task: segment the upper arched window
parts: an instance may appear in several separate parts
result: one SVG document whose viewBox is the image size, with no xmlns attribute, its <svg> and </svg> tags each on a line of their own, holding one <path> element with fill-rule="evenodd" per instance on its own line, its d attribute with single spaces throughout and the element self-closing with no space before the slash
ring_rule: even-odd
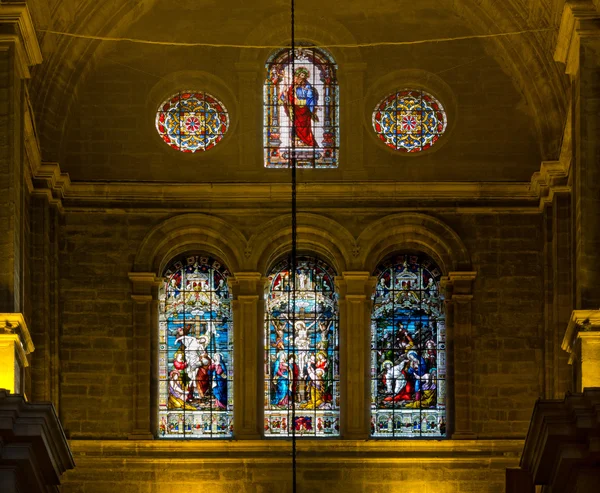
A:
<svg viewBox="0 0 600 493">
<path fill-rule="evenodd" d="M 269 283 L 266 289 L 265 334 L 265 436 L 288 436 L 291 432 L 290 427 L 295 426 L 296 434 L 310 436 L 339 436 L 339 380 L 338 315 L 337 299 L 334 290 L 334 271 L 324 262 L 316 257 L 302 256 L 298 258 L 295 276 L 296 290 L 292 291 L 292 274 L 288 260 L 278 263 L 268 275 Z M 295 423 L 291 424 L 293 403 L 295 407 Z"/>
<path fill-rule="evenodd" d="M 229 115 L 224 105 L 212 95 L 201 91 L 185 90 L 171 96 L 158 107 L 156 119 L 156 128 L 163 141 L 175 149 L 183 152 L 192 153 L 209 150 L 222 140 L 229 127 Z"/>
<path fill-rule="evenodd" d="M 387 146 L 399 151 L 413 153 L 423 151 L 434 145 L 445 131 L 447 126 L 447 118 L 446 113 L 442 105 L 435 97 L 428 93 L 420 90 L 404 89 L 393 93 L 385 97 L 374 109 L 372 119 L 373 127 L 377 135 Z"/>
<path fill-rule="evenodd" d="M 339 118 L 338 99 L 337 68 L 330 54 L 321 49 L 304 47 L 298 47 L 294 51 L 287 49 L 278 51 L 269 58 L 266 65 L 267 72 L 264 87 L 264 145 L 265 167 L 285 168 L 291 165 L 292 150 L 296 158 L 296 167 L 313 168 L 335 168 L 338 164 L 339 132 L 338 122 Z"/>
<path fill-rule="evenodd" d="M 165 280 L 160 288 L 159 301 L 159 437 L 180 438 L 230 437 L 232 433 L 232 324 L 230 295 L 227 284 L 228 270 L 216 260 L 207 256 L 194 255 L 176 260 L 164 272 Z"/>
<path fill-rule="evenodd" d="M 375 437 L 442 437 L 446 435 L 446 368 L 445 319 L 444 305 L 439 283 L 441 271 L 428 257 L 407 254 L 393 256 L 379 265 L 375 273 L 377 285 L 373 300 L 371 358 L 372 395 L 371 414 L 371 435 Z"/>
</svg>

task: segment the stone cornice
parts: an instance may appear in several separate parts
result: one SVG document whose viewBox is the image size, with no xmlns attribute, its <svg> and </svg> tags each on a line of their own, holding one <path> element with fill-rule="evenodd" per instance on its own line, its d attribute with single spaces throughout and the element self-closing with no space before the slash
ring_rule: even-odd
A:
<svg viewBox="0 0 600 493">
<path fill-rule="evenodd" d="M 539 206 L 541 211 L 548 205 L 552 203 L 554 195 L 559 194 L 569 194 L 571 191 L 571 187 L 569 184 L 569 170 L 565 168 L 564 164 L 559 161 L 547 161 L 541 163 L 540 171 L 533 174 L 531 181 L 531 189 L 538 195 L 540 200 Z"/>
<path fill-rule="evenodd" d="M 313 461 L 318 457 L 319 463 L 325 462 L 382 460 L 400 463 L 410 463 L 418 459 L 443 462 L 449 460 L 455 462 L 466 461 L 471 462 L 497 460 L 502 462 L 517 461 L 523 444 L 522 440 L 505 439 L 485 440 L 402 440 L 401 442 L 393 440 L 327 440 L 325 448 L 323 441 L 307 439 L 297 442 L 299 463 Z M 103 459 L 128 460 L 135 462 L 155 462 L 163 459 L 174 460 L 181 458 L 187 461 L 200 462 L 252 460 L 289 461 L 290 442 L 286 440 L 268 440 L 190 441 L 158 440 L 151 441 L 99 440 L 72 440 L 70 444 L 77 460 L 88 458 L 95 461 Z"/>
<path fill-rule="evenodd" d="M 578 335 L 580 331 L 600 331 L 600 310 L 573 310 L 566 332 L 561 345 L 562 349 L 570 353 L 572 352 Z"/>
<path fill-rule="evenodd" d="M 0 313 L 0 333 L 12 333 L 18 335 L 25 354 L 29 354 L 33 352 L 35 348 L 23 315 L 20 313 Z"/>
<path fill-rule="evenodd" d="M 27 5 L 24 3 L 4 3 L 0 5 L 0 24 L 4 26 L 10 26 L 9 30 L 4 29 L 0 37 L 0 41 L 5 40 L 16 42 L 20 76 L 24 78 L 30 78 L 29 66 L 37 65 L 42 62 L 42 56 L 35 30 Z"/>
<path fill-rule="evenodd" d="M 566 65 L 565 72 L 571 76 L 575 76 L 579 68 L 579 48 L 580 36 L 600 36 L 600 14 L 597 7 L 592 0 L 567 0 L 564 7 L 562 16 L 554 55 L 554 59 Z"/>
</svg>

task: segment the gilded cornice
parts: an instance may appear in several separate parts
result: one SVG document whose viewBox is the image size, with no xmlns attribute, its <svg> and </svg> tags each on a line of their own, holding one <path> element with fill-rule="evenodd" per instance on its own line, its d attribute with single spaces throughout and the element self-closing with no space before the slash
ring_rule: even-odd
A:
<svg viewBox="0 0 600 493">
<path fill-rule="evenodd" d="M 580 332 L 588 332 L 593 331 L 600 335 L 600 310 L 573 310 L 566 332 L 561 345 L 562 349 L 570 353 L 572 352 Z"/>
</svg>

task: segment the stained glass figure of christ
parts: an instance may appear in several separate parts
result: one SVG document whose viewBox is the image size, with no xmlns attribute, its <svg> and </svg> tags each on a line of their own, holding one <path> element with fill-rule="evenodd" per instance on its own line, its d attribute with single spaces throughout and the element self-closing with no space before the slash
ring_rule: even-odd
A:
<svg viewBox="0 0 600 493">
<path fill-rule="evenodd" d="M 423 91 L 406 89 L 389 95 L 380 102 L 374 110 L 372 119 L 373 127 L 379 138 L 388 146 L 399 151 L 412 153 L 422 151 L 434 145 L 445 131 L 447 124 L 447 116 L 442 104 L 433 96 Z"/>
<path fill-rule="evenodd" d="M 229 127 L 229 115 L 224 105 L 214 97 L 204 92 L 188 90 L 180 92 L 172 96 L 162 103 L 157 111 L 156 122 L 156 128 L 163 141 L 173 148 L 182 152 L 192 153 L 209 150 L 222 140 Z"/>
<path fill-rule="evenodd" d="M 446 433 L 446 357 L 444 304 L 439 283 L 441 271 L 429 258 L 415 255 L 396 255 L 381 264 L 376 271 L 377 285 L 373 300 L 371 356 L 371 436 L 376 437 L 443 437 Z"/>
<path fill-rule="evenodd" d="M 292 151 L 296 155 L 296 166 L 308 168 L 335 168 L 338 164 L 339 133 L 338 128 L 339 113 L 338 102 L 337 68 L 331 56 L 323 50 L 315 48 L 300 47 L 293 50 L 281 50 L 270 57 L 266 65 L 267 73 L 264 85 L 264 146 L 265 166 L 273 168 L 286 168 L 290 166 Z"/>
<path fill-rule="evenodd" d="M 159 418 L 158 436 L 170 438 L 191 438 L 232 437 L 232 384 L 233 380 L 231 303 L 227 282 L 228 270 L 212 257 L 193 255 L 174 262 L 164 272 L 165 280 L 160 289 L 159 300 Z"/>
<path fill-rule="evenodd" d="M 339 397 L 338 318 L 337 300 L 334 290 L 334 272 L 326 263 L 315 257 L 298 256 L 296 274 L 291 273 L 289 260 L 282 261 L 271 271 L 266 291 L 265 334 L 265 407 L 264 430 L 265 436 L 289 436 L 293 425 L 297 435 L 318 437 L 339 435 Z M 292 291 L 292 275 L 296 275 L 296 291 Z M 295 409 L 295 422 L 292 424 L 292 405 Z M 295 316 L 292 320 L 292 307 L 295 298 Z"/>
</svg>

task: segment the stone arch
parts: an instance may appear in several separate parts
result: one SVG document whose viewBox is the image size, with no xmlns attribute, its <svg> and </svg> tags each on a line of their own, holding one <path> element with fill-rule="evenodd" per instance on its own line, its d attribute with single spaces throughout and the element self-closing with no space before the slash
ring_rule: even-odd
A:
<svg viewBox="0 0 600 493">
<path fill-rule="evenodd" d="M 354 237 L 342 225 L 331 219 L 317 214 L 302 213 L 298 215 L 298 252 L 309 252 L 321 256 L 334 268 L 337 273 L 344 271 L 351 262 L 352 250 L 355 243 Z M 263 225 L 250 239 L 248 243 L 249 258 L 247 263 L 259 272 L 266 273 L 273 265 L 277 261 L 291 250 L 291 215 L 287 214 L 276 218 Z"/>
<path fill-rule="evenodd" d="M 194 213 L 181 215 L 169 218 L 153 228 L 144 238 L 136 256 L 134 264 L 134 272 L 152 272 L 160 276 L 168 262 L 178 255 L 195 250 L 205 252 L 219 258 L 233 273 L 241 268 L 246 241 L 245 236 L 234 227 L 222 219 L 204 214 Z"/>
<path fill-rule="evenodd" d="M 470 258 L 466 248 L 457 233 L 442 221 L 429 215 L 418 213 L 403 213 L 387 216 L 369 225 L 360 235 L 357 241 L 359 249 L 359 260 L 366 270 L 373 272 L 375 268 L 382 259 L 391 253 L 404 250 L 418 251 L 429 255 L 439 266 L 446 275 L 451 271 L 464 270 L 469 270 L 471 265 Z"/>
</svg>

